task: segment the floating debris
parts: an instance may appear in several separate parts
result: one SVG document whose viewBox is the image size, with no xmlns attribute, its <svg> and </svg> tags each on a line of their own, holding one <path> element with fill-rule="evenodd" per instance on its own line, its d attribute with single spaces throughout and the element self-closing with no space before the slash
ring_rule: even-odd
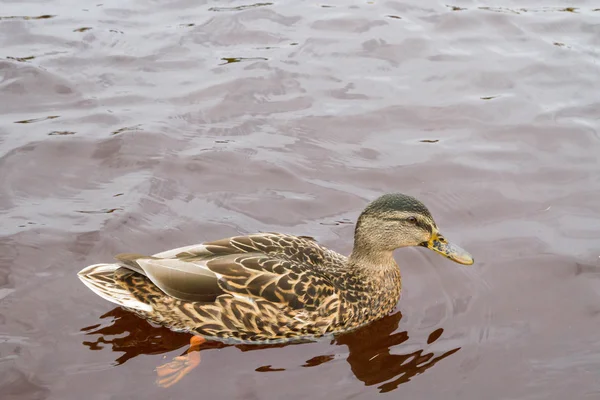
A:
<svg viewBox="0 0 600 400">
<path fill-rule="evenodd" d="M 124 127 L 111 132 L 112 135 L 116 135 L 127 131 L 141 131 L 141 125 L 137 125 L 129 127 Z"/>
<path fill-rule="evenodd" d="M 92 29 L 92 27 L 80 27 L 82 28 L 74 29 L 73 32 L 85 32 Z"/>
<path fill-rule="evenodd" d="M 270 365 L 265 365 L 267 366 L 262 366 L 255 369 L 255 371 L 260 372 L 276 372 L 285 371 L 285 369 L 283 368 L 272 368 L 272 366 Z"/>
<path fill-rule="evenodd" d="M 386 15 L 386 17 L 396 19 L 403 19 L 399 16 L 393 15 Z"/>
<path fill-rule="evenodd" d="M 234 57 L 230 58 L 221 58 L 221 60 L 226 61 L 218 65 L 224 65 L 232 63 L 242 62 L 249 61 L 268 61 L 268 58 L 260 57 L 247 58 L 241 57 Z"/>
<path fill-rule="evenodd" d="M 77 132 L 69 131 L 53 131 L 47 134 L 51 136 L 58 135 L 56 136 L 68 135 L 72 135 L 76 133 Z"/>
<path fill-rule="evenodd" d="M 55 15 L 42 15 L 38 16 L 12 16 L 0 17 L 0 20 L 39 20 L 53 18 L 57 16 Z"/>
<path fill-rule="evenodd" d="M 345 218 L 344 219 L 333 221 L 335 222 L 321 222 L 320 225 L 333 226 L 344 225 L 348 224 L 352 224 L 354 223 L 350 220 Z"/>
<path fill-rule="evenodd" d="M 519 11 L 503 7 L 478 7 L 479 9 L 488 11 L 504 13 L 520 14 L 520 12 Z"/>
<path fill-rule="evenodd" d="M 26 62 L 35 59 L 35 56 L 21 57 L 11 57 L 9 56 L 5 58 L 13 60 L 20 62 Z"/>
<path fill-rule="evenodd" d="M 521 8 L 520 11 L 525 12 L 564 12 L 577 13 L 579 8 L 569 7 L 564 8 L 548 7 L 544 7 L 540 8 Z"/>
<path fill-rule="evenodd" d="M 14 123 L 22 124 L 33 123 L 43 121 L 45 120 L 59 118 L 59 116 L 46 116 L 48 117 L 43 117 L 25 120 L 15 121 Z"/>
<path fill-rule="evenodd" d="M 112 208 L 112 209 L 92 210 L 91 211 L 85 210 L 76 210 L 74 211 L 78 213 L 91 214 L 108 214 L 112 213 L 116 211 L 123 210 L 122 208 Z"/>
<path fill-rule="evenodd" d="M 220 12 L 235 11 L 239 11 L 247 9 L 252 8 L 267 6 L 273 5 L 274 4 L 269 2 L 267 3 L 259 3 L 248 5 L 243 5 L 235 7 L 212 7 L 207 10 L 209 11 Z"/>
<path fill-rule="evenodd" d="M 440 141 L 437 139 L 423 139 L 425 140 L 420 140 L 420 142 L 427 143 L 436 143 Z"/>
</svg>

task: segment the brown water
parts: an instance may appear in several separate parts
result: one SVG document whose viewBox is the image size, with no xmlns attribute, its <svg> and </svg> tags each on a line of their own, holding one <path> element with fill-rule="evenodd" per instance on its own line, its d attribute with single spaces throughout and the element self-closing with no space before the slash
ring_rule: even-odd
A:
<svg viewBox="0 0 600 400">
<path fill-rule="evenodd" d="M 597 1 L 485 1 L 425 2 L 420 0 L 340 2 L 276 1 L 259 4 L 241 1 L 45 1 L 4 0 L 0 7 L 0 395 L 1 399 L 372 399 L 600 399 L 600 10 Z M 148 253 L 242 233 L 276 231 L 314 236 L 325 245 L 346 254 L 351 248 L 354 219 L 370 199 L 396 190 L 420 197 L 430 208 L 444 234 L 471 252 L 477 261 L 473 267 L 458 266 L 424 249 L 404 249 L 395 254 L 403 273 L 405 288 L 396 313 L 352 334 L 306 344 L 268 347 L 204 345 L 201 365 L 171 388 L 158 388 L 154 369 L 186 351 L 190 336 L 155 327 L 99 298 L 78 281 L 76 272 L 89 264 L 111 260 L 113 254 L 129 251 Z"/>
</svg>

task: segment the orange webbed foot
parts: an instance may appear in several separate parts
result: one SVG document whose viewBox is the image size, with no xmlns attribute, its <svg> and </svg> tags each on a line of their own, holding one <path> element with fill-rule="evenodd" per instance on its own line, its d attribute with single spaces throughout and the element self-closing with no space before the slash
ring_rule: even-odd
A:
<svg viewBox="0 0 600 400">
<path fill-rule="evenodd" d="M 199 365 L 201 360 L 199 351 L 202 344 L 207 340 L 199 336 L 193 336 L 190 341 L 190 346 L 185 355 L 176 357 L 170 362 L 162 365 L 156 368 L 157 376 L 158 376 L 156 381 L 157 385 L 164 388 L 168 388 L 181 380 L 186 375 Z"/>
</svg>

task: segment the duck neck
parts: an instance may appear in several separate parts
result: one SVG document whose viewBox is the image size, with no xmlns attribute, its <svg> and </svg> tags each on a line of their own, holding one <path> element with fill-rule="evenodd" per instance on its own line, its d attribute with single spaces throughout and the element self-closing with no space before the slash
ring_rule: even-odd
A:
<svg viewBox="0 0 600 400">
<path fill-rule="evenodd" d="M 370 248 L 360 247 L 356 245 L 348 259 L 349 264 L 356 269 L 361 270 L 367 270 L 374 271 L 385 269 L 391 267 L 397 268 L 397 265 L 393 257 L 393 251 L 388 251 L 378 250 Z"/>
<path fill-rule="evenodd" d="M 360 291 L 364 293 L 368 293 L 367 300 L 367 308 L 363 307 L 356 311 L 359 318 L 378 318 L 392 311 L 396 305 L 400 295 L 402 286 L 400 270 L 393 257 L 393 251 L 388 251 L 361 246 L 359 242 L 355 246 L 352 253 L 348 259 L 349 266 L 353 271 L 359 282 L 358 286 Z"/>
<path fill-rule="evenodd" d="M 350 265 L 359 270 L 365 269 L 370 270 L 379 270 L 384 269 L 387 267 L 398 267 L 393 257 L 393 249 L 383 247 L 380 242 L 380 240 L 374 239 L 357 227 L 354 237 L 354 245 L 353 250 L 348 260 Z"/>
</svg>

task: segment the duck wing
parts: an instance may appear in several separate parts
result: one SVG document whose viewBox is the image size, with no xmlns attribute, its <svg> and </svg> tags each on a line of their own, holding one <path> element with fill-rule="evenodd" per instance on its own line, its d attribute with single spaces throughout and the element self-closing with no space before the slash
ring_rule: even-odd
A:
<svg viewBox="0 0 600 400">
<path fill-rule="evenodd" d="M 143 256 L 136 254 L 121 254 L 116 257 L 120 266 L 133 270 L 146 276 L 164 293 L 177 299 L 188 301 L 212 302 L 219 296 L 227 294 L 237 297 L 246 297 L 265 300 L 295 309 L 315 310 L 325 301 L 335 300 L 337 291 L 329 276 L 317 265 L 324 260 L 323 248 L 319 246 L 313 241 L 289 235 L 265 234 L 258 234 L 231 238 L 190 246 L 148 256 Z"/>
</svg>

